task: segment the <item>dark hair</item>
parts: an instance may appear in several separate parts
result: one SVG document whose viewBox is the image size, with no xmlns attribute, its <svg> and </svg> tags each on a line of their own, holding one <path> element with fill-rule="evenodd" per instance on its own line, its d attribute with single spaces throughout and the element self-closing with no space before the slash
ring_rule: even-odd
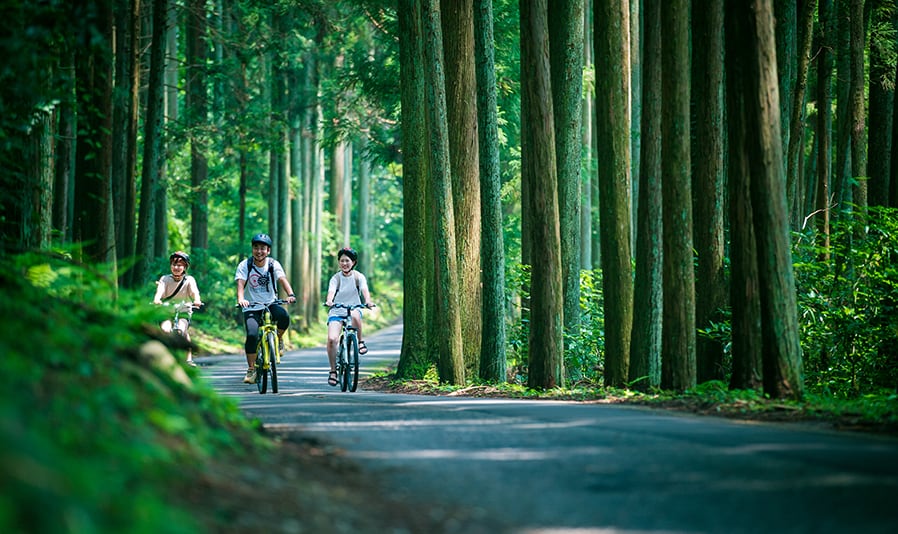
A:
<svg viewBox="0 0 898 534">
<path fill-rule="evenodd" d="M 268 234 L 260 233 L 253 237 L 251 242 L 253 245 L 257 243 L 261 243 L 266 245 L 270 248 L 274 245 L 271 238 Z"/>
<path fill-rule="evenodd" d="M 176 251 L 170 255 L 169 260 L 171 264 L 175 259 L 179 259 L 183 260 L 188 267 L 190 264 L 190 259 L 189 255 L 185 252 L 181 251 Z"/>
<path fill-rule="evenodd" d="M 349 247 L 345 247 L 340 249 L 336 255 L 338 259 L 344 254 L 348 256 L 353 262 L 357 262 L 358 254 L 353 248 Z"/>
</svg>

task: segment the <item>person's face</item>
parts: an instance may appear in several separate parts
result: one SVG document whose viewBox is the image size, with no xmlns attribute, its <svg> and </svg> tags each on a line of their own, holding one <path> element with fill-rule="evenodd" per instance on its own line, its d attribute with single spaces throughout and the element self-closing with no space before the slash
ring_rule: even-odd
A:
<svg viewBox="0 0 898 534">
<path fill-rule="evenodd" d="M 177 258 L 170 263 L 170 269 L 173 276 L 178 279 L 186 272 L 187 266 L 185 262 L 181 258 Z"/>
<path fill-rule="evenodd" d="M 267 257 L 270 252 L 270 247 L 262 243 L 254 243 L 252 246 L 253 256 L 255 261 L 259 262 L 263 260 Z"/>
<path fill-rule="evenodd" d="M 340 268 L 344 273 L 349 272 L 353 268 L 354 264 L 353 260 L 349 256 L 344 254 L 339 257 L 338 261 Z"/>
</svg>

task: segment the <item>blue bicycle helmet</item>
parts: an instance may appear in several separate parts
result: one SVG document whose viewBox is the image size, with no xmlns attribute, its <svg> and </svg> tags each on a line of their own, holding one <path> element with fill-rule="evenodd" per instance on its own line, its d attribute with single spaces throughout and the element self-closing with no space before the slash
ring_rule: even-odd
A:
<svg viewBox="0 0 898 534">
<path fill-rule="evenodd" d="M 269 235 L 262 233 L 255 235 L 252 239 L 251 244 L 261 243 L 266 245 L 271 248 L 273 245 L 272 239 Z"/>
</svg>

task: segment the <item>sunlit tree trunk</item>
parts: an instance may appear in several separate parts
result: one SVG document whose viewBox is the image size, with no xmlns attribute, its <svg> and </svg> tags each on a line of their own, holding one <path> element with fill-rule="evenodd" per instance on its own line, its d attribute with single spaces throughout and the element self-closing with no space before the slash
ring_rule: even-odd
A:
<svg viewBox="0 0 898 534">
<path fill-rule="evenodd" d="M 441 382 L 452 384 L 465 384 L 465 363 L 462 351 L 462 322 L 459 300 L 460 285 L 455 234 L 456 227 L 453 210 L 453 194 L 449 153 L 450 147 L 446 101 L 441 14 L 438 0 L 427 0 L 423 20 L 426 82 L 426 103 L 429 132 L 430 175 L 434 194 L 434 206 L 430 216 L 434 230 L 435 246 L 434 270 L 436 274 L 435 296 L 436 316 L 440 318 L 442 327 L 438 330 L 439 340 L 439 374 Z"/>
<path fill-rule="evenodd" d="M 593 266 L 592 257 L 593 257 L 592 220 L 597 199 L 593 198 L 592 178 L 595 174 L 593 161 L 594 161 L 593 147 L 595 107 L 594 90 L 584 91 L 581 113 L 582 113 L 581 151 L 583 158 L 580 188 L 581 201 L 580 212 L 580 268 L 584 270 L 591 270 Z M 584 65 L 591 67 L 593 63 L 592 16 L 592 0 L 585 0 L 584 17 L 584 34 L 583 51 Z"/>
<path fill-rule="evenodd" d="M 481 241 L 482 252 L 480 261 L 483 290 L 482 303 L 482 338 L 479 367 L 479 378 L 488 382 L 506 382 L 505 272 L 505 259 L 503 237 L 496 77 L 494 60 L 492 0 L 474 0 L 474 29 L 477 90 L 479 164 L 482 236 Z"/>
<path fill-rule="evenodd" d="M 480 272 L 481 242 L 480 184 L 479 175 L 477 118 L 473 23 L 473 1 L 441 0 L 441 17 L 445 63 L 446 95 L 449 147 L 458 267 L 460 288 L 459 303 L 462 314 L 463 351 L 467 376 L 477 376 L 482 332 L 482 294 Z"/>
</svg>

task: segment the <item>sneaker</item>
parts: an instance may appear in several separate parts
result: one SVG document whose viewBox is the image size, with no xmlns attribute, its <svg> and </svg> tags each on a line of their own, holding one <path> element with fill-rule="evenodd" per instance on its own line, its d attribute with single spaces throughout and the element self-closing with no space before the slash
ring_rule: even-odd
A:
<svg viewBox="0 0 898 534">
<path fill-rule="evenodd" d="M 249 384 L 255 383 L 257 376 L 257 374 L 255 368 L 251 368 L 247 370 L 244 380 L 243 381 L 243 382 Z"/>
</svg>

